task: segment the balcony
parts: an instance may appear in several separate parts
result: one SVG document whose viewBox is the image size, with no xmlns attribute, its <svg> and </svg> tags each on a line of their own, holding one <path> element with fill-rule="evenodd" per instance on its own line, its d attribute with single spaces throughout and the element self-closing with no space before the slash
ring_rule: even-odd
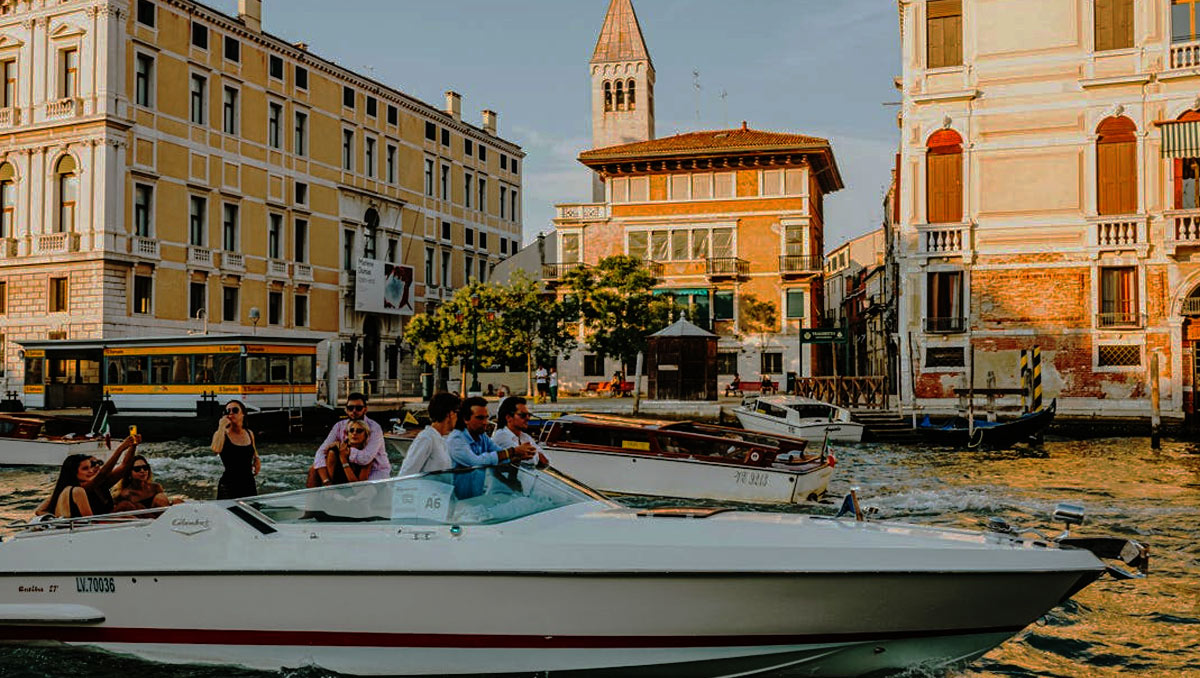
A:
<svg viewBox="0 0 1200 678">
<path fill-rule="evenodd" d="M 952 316 L 950 317 L 929 317 L 925 318 L 925 332 L 928 334 L 956 334 L 965 332 L 966 328 L 966 322 L 964 317 L 958 316 Z"/>
<path fill-rule="evenodd" d="M 926 256 L 962 256 L 967 253 L 970 248 L 970 224 L 965 223 L 957 224 L 925 224 L 917 226 L 919 242 L 919 254 Z"/>
<path fill-rule="evenodd" d="M 742 278 L 748 275 L 749 267 L 749 262 L 743 259 L 732 257 L 723 257 L 719 258 L 711 258 L 707 259 L 706 268 L 706 274 L 710 280 L 725 279 L 733 279 Z"/>
<path fill-rule="evenodd" d="M 1096 328 L 1107 329 L 1138 329 L 1144 327 L 1146 323 L 1146 316 L 1140 313 L 1131 311 L 1116 311 L 1097 314 L 1096 323 Z"/>
<path fill-rule="evenodd" d="M 221 266 L 223 270 L 226 270 L 244 273 L 246 269 L 244 255 L 236 252 L 222 251 Z"/>
<path fill-rule="evenodd" d="M 188 247 L 188 258 L 187 263 L 192 266 L 209 267 L 213 267 L 213 253 L 211 249 L 199 246 L 192 245 Z"/>
<path fill-rule="evenodd" d="M 804 277 L 822 274 L 823 265 L 823 257 L 811 255 L 790 255 L 786 254 L 779 257 L 779 269 L 782 276 L 787 277 Z"/>
<path fill-rule="evenodd" d="M 1164 244 L 1168 254 L 1174 257 L 1179 247 L 1193 247 L 1200 246 L 1200 209 L 1167 211 L 1163 214 L 1167 222 Z"/>
<path fill-rule="evenodd" d="M 17 256 L 17 239 L 13 238 L 0 238 L 0 258 L 13 258 Z"/>
<path fill-rule="evenodd" d="M 1147 234 L 1147 217 L 1143 215 L 1121 215 L 1119 216 L 1103 216 L 1089 217 L 1089 228 L 1088 232 L 1089 246 L 1093 258 L 1097 258 L 1101 251 L 1134 251 L 1140 256 L 1144 256 L 1148 253 Z"/>
<path fill-rule="evenodd" d="M 556 220 L 575 221 L 601 221 L 609 219 L 608 206 L 604 203 L 584 203 L 582 204 L 564 204 L 556 205 Z"/>
<path fill-rule="evenodd" d="M 134 256 L 149 259 L 157 260 L 161 258 L 159 241 L 155 239 L 141 236 L 134 236 L 130 242 L 130 251 Z"/>
<path fill-rule="evenodd" d="M 550 285 L 556 285 L 561 283 L 566 274 L 570 271 L 585 266 L 582 262 L 569 262 L 567 263 L 553 263 L 543 264 L 542 269 L 542 277 L 545 284 Z"/>
<path fill-rule="evenodd" d="M 288 264 L 284 261 L 272 259 L 267 260 L 267 269 L 266 273 L 268 277 L 288 279 L 289 275 Z"/>
<path fill-rule="evenodd" d="M 51 120 L 75 117 L 80 114 L 80 103 L 79 99 L 72 97 L 65 98 L 45 103 L 45 115 L 47 119 Z"/>
<path fill-rule="evenodd" d="M 35 253 L 40 254 L 61 254 L 79 251 L 79 237 L 77 233 L 69 232 L 56 233 L 40 234 L 35 237 Z"/>
<path fill-rule="evenodd" d="M 1200 41 L 1172 43 L 1170 47 L 1170 69 L 1177 69 L 1194 68 L 1200 66 Z"/>
<path fill-rule="evenodd" d="M 664 264 L 656 261 L 644 261 L 643 266 L 651 275 L 658 279 L 662 279 L 665 274 L 665 268 Z"/>
<path fill-rule="evenodd" d="M 1183 301 L 1182 315 L 1190 317 L 1200 316 L 1200 297 L 1189 297 Z"/>
<path fill-rule="evenodd" d="M 294 266 L 294 280 L 302 282 L 313 282 L 313 271 L 311 265 L 297 262 Z"/>
<path fill-rule="evenodd" d="M 8 108 L 0 109 L 0 128 L 14 127 L 20 124 L 20 108 Z"/>
</svg>

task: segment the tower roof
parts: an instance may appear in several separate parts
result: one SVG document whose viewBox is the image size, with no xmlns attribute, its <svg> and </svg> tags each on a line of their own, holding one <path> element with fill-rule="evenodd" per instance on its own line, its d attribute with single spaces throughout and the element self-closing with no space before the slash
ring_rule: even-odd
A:
<svg viewBox="0 0 1200 678">
<path fill-rule="evenodd" d="M 590 63 L 644 60 L 652 64 L 631 0 L 611 0 L 603 26 Z"/>
</svg>

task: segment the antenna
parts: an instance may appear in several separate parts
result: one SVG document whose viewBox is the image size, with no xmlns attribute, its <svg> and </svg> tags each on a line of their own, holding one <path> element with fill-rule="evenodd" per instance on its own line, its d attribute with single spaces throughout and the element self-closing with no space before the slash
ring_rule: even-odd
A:
<svg viewBox="0 0 1200 678">
<path fill-rule="evenodd" d="M 722 101 L 722 109 L 723 119 L 722 128 L 728 128 L 728 117 L 727 102 L 728 92 L 723 88 L 719 96 Z"/>
<path fill-rule="evenodd" d="M 701 96 L 702 86 L 700 80 L 700 72 L 697 70 L 693 70 L 693 85 L 695 92 L 696 114 L 696 119 L 698 126 L 701 120 Z"/>
</svg>

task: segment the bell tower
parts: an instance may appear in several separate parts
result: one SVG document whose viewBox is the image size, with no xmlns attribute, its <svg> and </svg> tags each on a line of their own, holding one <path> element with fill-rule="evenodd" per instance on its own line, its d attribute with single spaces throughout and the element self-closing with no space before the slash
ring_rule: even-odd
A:
<svg viewBox="0 0 1200 678">
<path fill-rule="evenodd" d="M 631 0 L 611 0 L 603 26 L 591 60 L 593 149 L 635 142 L 655 139 L 654 106 L 655 72 Z M 598 179 L 594 184 L 594 200 L 603 201 L 603 188 Z"/>
</svg>

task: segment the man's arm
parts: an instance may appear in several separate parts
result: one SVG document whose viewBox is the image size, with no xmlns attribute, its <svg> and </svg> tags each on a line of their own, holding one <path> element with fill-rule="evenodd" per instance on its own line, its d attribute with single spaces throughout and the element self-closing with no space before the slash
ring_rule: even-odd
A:
<svg viewBox="0 0 1200 678">
<path fill-rule="evenodd" d="M 343 431 L 345 418 L 335 423 L 326 438 L 321 444 L 315 454 L 315 458 L 313 466 L 317 468 L 323 468 L 326 466 L 325 455 L 329 447 L 333 445 L 341 442 L 344 434 Z"/>
<path fill-rule="evenodd" d="M 427 437 L 419 435 L 410 446 L 399 469 L 398 476 L 410 475 L 416 473 L 418 469 L 422 468 L 432 451 L 433 447 L 432 441 Z"/>
<path fill-rule="evenodd" d="M 500 462 L 495 446 L 487 436 L 483 436 L 485 453 L 477 455 L 470 445 L 469 434 L 462 431 L 456 431 L 447 437 L 446 444 L 447 450 L 455 464 L 461 466 L 480 466 L 495 465 Z"/>
<path fill-rule="evenodd" d="M 363 449 L 351 448 L 349 458 L 350 463 L 362 466 L 372 464 L 377 458 L 381 457 L 386 460 L 385 443 L 382 428 L 377 422 L 368 418 L 366 421 L 371 435 Z"/>
</svg>

